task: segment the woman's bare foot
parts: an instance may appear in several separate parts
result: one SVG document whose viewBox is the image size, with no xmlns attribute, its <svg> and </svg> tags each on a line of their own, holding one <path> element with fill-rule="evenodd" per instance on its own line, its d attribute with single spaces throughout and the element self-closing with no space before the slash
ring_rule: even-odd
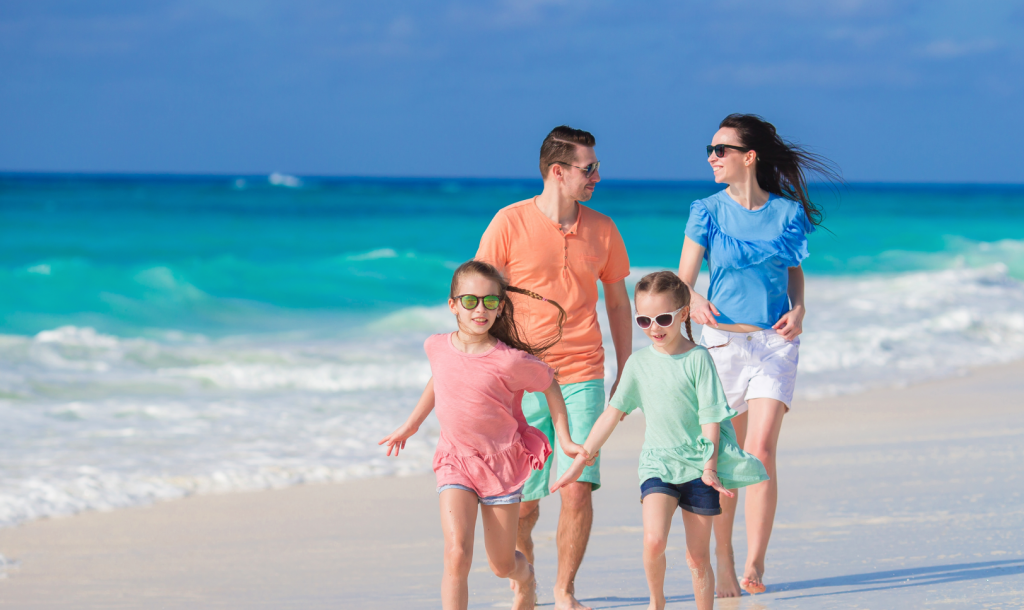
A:
<svg viewBox="0 0 1024 610">
<path fill-rule="evenodd" d="M 762 581 L 763 573 L 758 571 L 754 566 L 747 566 L 743 577 L 739 582 L 742 588 L 750 594 L 753 595 L 765 592 L 766 588 Z"/>
<path fill-rule="evenodd" d="M 735 598 L 741 596 L 740 585 L 736 577 L 734 560 L 730 553 L 730 556 L 718 555 L 716 575 L 716 589 L 715 594 L 716 598 Z"/>
<path fill-rule="evenodd" d="M 512 609 L 515 610 L 534 610 L 537 600 L 537 584 L 534 575 L 534 568 L 530 564 L 529 569 L 530 576 L 527 583 L 519 583 L 515 581 L 511 581 L 511 587 L 515 594 Z"/>
</svg>

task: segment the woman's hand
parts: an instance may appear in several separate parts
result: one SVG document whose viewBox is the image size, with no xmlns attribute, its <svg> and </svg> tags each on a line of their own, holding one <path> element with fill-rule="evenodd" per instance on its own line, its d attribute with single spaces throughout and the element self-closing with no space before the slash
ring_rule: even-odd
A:
<svg viewBox="0 0 1024 610">
<path fill-rule="evenodd" d="M 394 450 L 394 456 L 397 457 L 401 449 L 405 449 L 407 439 L 413 435 L 418 431 L 418 427 L 411 426 L 408 421 L 389 435 L 379 441 L 378 445 L 382 445 L 386 443 L 388 447 L 387 456 L 391 456 L 392 450 Z"/>
<path fill-rule="evenodd" d="M 731 498 L 735 497 L 735 493 L 725 488 L 720 481 L 715 470 L 711 469 L 705 469 L 702 474 L 701 480 L 707 485 L 711 487 L 720 493 L 725 495 Z"/>
<path fill-rule="evenodd" d="M 698 324 L 711 326 L 717 328 L 718 324 L 714 317 L 721 315 L 715 306 L 709 301 L 695 291 L 691 290 L 690 314 L 693 321 Z"/>
<path fill-rule="evenodd" d="M 787 341 L 791 341 L 802 333 L 802 322 L 806 311 L 802 305 L 798 305 L 783 315 L 772 327 Z"/>
<path fill-rule="evenodd" d="M 566 486 L 571 483 L 575 482 L 581 475 L 586 465 L 584 457 L 581 453 L 576 458 L 572 464 L 567 470 L 555 483 L 551 485 L 550 490 L 553 493 L 561 488 Z"/>
</svg>

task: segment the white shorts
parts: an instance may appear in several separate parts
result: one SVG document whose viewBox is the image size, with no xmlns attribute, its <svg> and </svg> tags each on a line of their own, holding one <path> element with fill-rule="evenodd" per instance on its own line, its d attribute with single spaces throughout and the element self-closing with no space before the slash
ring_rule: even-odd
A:
<svg viewBox="0 0 1024 610">
<path fill-rule="evenodd" d="M 705 325 L 699 343 L 708 348 L 715 364 L 730 406 L 740 414 L 748 410 L 747 400 L 758 398 L 770 398 L 785 403 L 788 412 L 793 397 L 799 357 L 799 337 L 789 342 L 772 329 L 746 333 L 725 332 Z"/>
</svg>

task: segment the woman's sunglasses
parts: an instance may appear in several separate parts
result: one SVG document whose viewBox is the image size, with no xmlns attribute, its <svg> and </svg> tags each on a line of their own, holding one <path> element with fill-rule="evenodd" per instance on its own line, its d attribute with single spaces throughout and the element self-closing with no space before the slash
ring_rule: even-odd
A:
<svg viewBox="0 0 1024 610">
<path fill-rule="evenodd" d="M 576 166 L 568 163 L 555 161 L 557 162 L 549 163 L 549 167 L 556 163 L 563 165 L 580 169 L 584 172 L 586 178 L 590 178 L 593 174 L 599 170 L 600 162 L 601 161 L 597 161 L 587 165 L 588 166 Z"/>
<path fill-rule="evenodd" d="M 673 323 L 675 316 L 687 307 L 684 306 L 672 312 L 660 314 L 652 318 L 648 316 L 638 315 L 635 316 L 635 320 L 638 326 L 642 329 L 647 329 L 651 327 L 652 321 L 661 327 L 668 327 Z"/>
<path fill-rule="evenodd" d="M 461 304 L 464 309 L 469 310 L 474 310 L 477 306 L 481 299 L 486 310 L 495 310 L 501 305 L 501 297 L 497 295 L 489 295 L 481 297 L 466 294 L 455 297 Z"/>
<path fill-rule="evenodd" d="M 707 145 L 707 155 L 709 158 L 713 152 L 718 158 L 724 157 L 726 149 L 734 149 L 742 152 L 746 152 L 751 150 L 750 148 L 721 144 L 716 145 Z"/>
</svg>

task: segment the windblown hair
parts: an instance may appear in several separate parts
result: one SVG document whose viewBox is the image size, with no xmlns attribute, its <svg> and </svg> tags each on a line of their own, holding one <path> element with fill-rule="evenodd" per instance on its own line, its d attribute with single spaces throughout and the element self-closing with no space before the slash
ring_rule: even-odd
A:
<svg viewBox="0 0 1024 610">
<path fill-rule="evenodd" d="M 670 271 L 660 271 L 645 275 L 635 286 L 634 298 L 643 293 L 656 294 L 671 293 L 677 309 L 688 306 L 691 300 L 689 289 L 676 274 Z M 693 339 L 689 310 L 684 321 L 687 336 L 692 343 Z"/>
<path fill-rule="evenodd" d="M 577 146 L 594 147 L 596 143 L 594 136 L 588 132 L 563 125 L 555 128 L 548 134 L 542 144 L 540 154 L 540 169 L 542 178 L 547 178 L 551 164 L 556 163 L 575 164 L 576 158 Z"/>
<path fill-rule="evenodd" d="M 801 203 L 808 219 L 815 225 L 820 225 L 824 217 L 822 209 L 810 200 L 807 189 L 806 172 L 818 173 L 833 184 L 844 184 L 840 170 L 833 162 L 822 156 L 806 151 L 803 147 L 782 139 L 777 133 L 775 126 L 756 115 L 735 113 L 728 116 L 720 123 L 720 128 L 732 128 L 736 130 L 743 146 L 754 150 L 757 155 L 756 175 L 759 186 L 770 193 Z"/>
<path fill-rule="evenodd" d="M 450 299 L 455 299 L 461 279 L 468 275 L 476 274 L 497 283 L 499 290 L 499 296 L 503 304 L 502 313 L 496 319 L 488 332 L 494 337 L 511 347 L 539 357 L 561 340 L 563 328 L 567 315 L 561 305 L 534 292 L 509 285 L 509 283 L 495 267 L 485 262 L 477 260 L 470 260 L 459 266 L 454 272 L 450 289 Z M 558 309 L 559 313 L 557 320 L 557 335 L 546 342 L 535 345 L 530 343 L 522 337 L 520 329 L 515 320 L 514 306 L 509 294 L 514 292 L 549 303 Z"/>
</svg>

